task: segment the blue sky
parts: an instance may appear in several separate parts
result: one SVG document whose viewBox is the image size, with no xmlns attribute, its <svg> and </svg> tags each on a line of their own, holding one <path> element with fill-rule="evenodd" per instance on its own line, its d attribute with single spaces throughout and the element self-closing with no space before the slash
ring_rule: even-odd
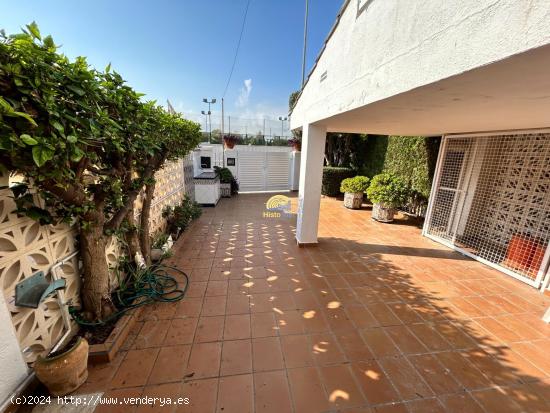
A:
<svg viewBox="0 0 550 413">
<path fill-rule="evenodd" d="M 136 89 L 162 104 L 169 98 L 175 108 L 194 120 L 199 120 L 203 97 L 215 97 L 220 101 L 232 63 L 247 0 L 132 0 L 104 0 L 86 1 L 64 0 L 35 1 L 27 0 L 0 0 L 0 27 L 11 33 L 35 19 L 43 34 L 51 34 L 64 53 L 71 57 L 79 55 L 87 56 L 90 64 L 103 69 L 109 62 Z M 251 0 L 245 29 L 235 69 L 225 99 L 226 114 L 248 118 L 276 117 L 287 114 L 288 94 L 300 86 L 304 7 L 304 0 Z M 335 19 L 342 0 L 310 0 L 309 33 L 307 68 L 311 67 Z M 215 116 L 221 108 L 218 103 L 213 109 Z M 257 127 L 250 121 L 248 128 Z"/>
</svg>

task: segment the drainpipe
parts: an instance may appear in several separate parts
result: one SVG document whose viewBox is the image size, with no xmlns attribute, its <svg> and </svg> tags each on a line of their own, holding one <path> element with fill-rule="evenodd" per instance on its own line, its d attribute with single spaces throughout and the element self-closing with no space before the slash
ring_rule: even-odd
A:
<svg viewBox="0 0 550 413">
<path fill-rule="evenodd" d="M 69 336 L 72 332 L 70 315 L 65 304 L 61 298 L 61 294 L 58 290 L 57 295 L 57 299 L 62 315 L 65 326 L 67 330 L 65 334 L 60 338 L 51 351 L 56 351 L 64 342 Z M 77 255 L 78 255 L 78 251 L 75 251 L 62 259 L 52 266 L 50 270 L 53 281 L 62 278 L 58 275 L 57 271 L 59 268 Z"/>
</svg>

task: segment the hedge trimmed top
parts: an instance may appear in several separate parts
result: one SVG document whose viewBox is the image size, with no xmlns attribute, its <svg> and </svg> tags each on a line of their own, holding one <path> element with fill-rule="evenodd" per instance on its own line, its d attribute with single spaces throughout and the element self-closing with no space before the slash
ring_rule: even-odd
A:
<svg viewBox="0 0 550 413">
<path fill-rule="evenodd" d="M 345 193 L 364 193 L 367 189 L 369 185 L 369 178 L 365 176 L 356 176 L 352 178 L 348 178 L 344 179 L 341 183 L 340 192 Z"/>
<path fill-rule="evenodd" d="M 373 177 L 367 192 L 368 197 L 373 203 L 382 204 L 388 207 L 397 207 L 401 206 L 406 202 L 410 192 L 410 190 L 405 182 L 400 178 L 388 173 L 383 173 Z"/>
<path fill-rule="evenodd" d="M 134 195 L 150 180 L 165 161 L 182 157 L 200 142 L 200 125 L 184 119 L 180 115 L 168 113 L 154 102 L 141 102 L 142 95 L 128 86 L 119 74 L 111 71 L 110 65 L 102 72 L 90 67 L 83 56 L 71 61 L 59 52 L 51 36 L 42 37 L 36 24 L 32 22 L 22 33 L 10 36 L 0 33 L 0 165 L 12 172 L 20 173 L 39 190 L 39 194 L 49 205 L 48 211 L 37 208 L 28 192 L 22 188 L 16 198 L 19 211 L 45 223 L 52 221 L 52 210 L 62 219 L 82 217 L 92 209 L 101 210 L 114 220 L 110 226 L 116 228 Z"/>
</svg>

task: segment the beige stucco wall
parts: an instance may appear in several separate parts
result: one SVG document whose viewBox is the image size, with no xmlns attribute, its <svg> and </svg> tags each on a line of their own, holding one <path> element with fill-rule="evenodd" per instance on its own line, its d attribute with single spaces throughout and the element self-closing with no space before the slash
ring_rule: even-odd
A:
<svg viewBox="0 0 550 413">
<path fill-rule="evenodd" d="M 550 3 L 546 0 L 468 0 L 452 1 L 430 0 L 417 1 L 405 0 L 350 0 L 342 15 L 339 23 L 329 40 L 291 116 L 291 126 L 294 130 L 306 123 L 319 121 L 402 93 L 477 68 L 550 42 Z M 365 4 L 366 8 L 360 11 L 359 6 Z M 326 71 L 326 79 L 321 80 Z"/>
</svg>

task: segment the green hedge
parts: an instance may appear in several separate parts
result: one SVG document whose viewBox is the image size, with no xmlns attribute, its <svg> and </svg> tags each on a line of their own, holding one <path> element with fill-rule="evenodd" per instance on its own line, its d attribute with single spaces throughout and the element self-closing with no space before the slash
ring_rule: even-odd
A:
<svg viewBox="0 0 550 413">
<path fill-rule="evenodd" d="M 440 138 L 411 137 L 401 136 L 375 136 L 369 135 L 366 160 L 360 172 L 364 175 L 371 177 L 383 172 L 392 174 L 404 180 L 414 193 L 421 198 L 427 199 L 429 195 L 439 146 Z"/>
<path fill-rule="evenodd" d="M 352 168 L 338 167 L 323 167 L 322 188 L 322 193 L 323 195 L 335 197 L 340 195 L 340 186 L 343 179 L 355 176 L 355 172 Z"/>
</svg>

